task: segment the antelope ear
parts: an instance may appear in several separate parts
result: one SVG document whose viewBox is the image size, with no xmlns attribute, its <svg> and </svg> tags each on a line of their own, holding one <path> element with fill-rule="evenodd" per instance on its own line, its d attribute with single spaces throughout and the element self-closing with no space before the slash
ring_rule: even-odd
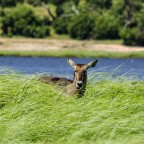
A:
<svg viewBox="0 0 144 144">
<path fill-rule="evenodd" d="M 99 60 L 95 60 L 91 62 L 86 65 L 86 69 L 93 67 L 95 67 L 98 61 Z"/>
<path fill-rule="evenodd" d="M 76 69 L 76 63 L 69 58 L 67 58 L 67 62 L 75 69 Z"/>
</svg>

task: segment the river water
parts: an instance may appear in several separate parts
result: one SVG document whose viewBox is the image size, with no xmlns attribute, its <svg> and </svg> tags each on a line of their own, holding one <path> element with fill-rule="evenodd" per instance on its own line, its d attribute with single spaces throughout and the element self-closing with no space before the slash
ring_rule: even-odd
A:
<svg viewBox="0 0 144 144">
<path fill-rule="evenodd" d="M 28 74 L 34 74 L 41 73 L 49 75 L 61 75 L 67 77 L 72 78 L 73 73 L 73 69 L 72 68 L 67 62 L 66 58 L 62 58 L 44 57 L 0 57 L 0 66 L 3 70 L 3 68 L 7 68 L 21 72 Z M 131 76 L 136 78 L 140 80 L 144 80 L 144 59 L 136 59 L 130 58 L 126 59 L 122 59 L 102 58 L 98 58 L 99 61 L 98 62 L 95 68 L 93 68 L 89 69 L 89 73 L 93 71 L 97 71 L 96 72 L 113 74 L 113 76 Z M 94 58 L 73 58 L 73 60 L 77 63 L 87 63 L 94 60 Z"/>
</svg>

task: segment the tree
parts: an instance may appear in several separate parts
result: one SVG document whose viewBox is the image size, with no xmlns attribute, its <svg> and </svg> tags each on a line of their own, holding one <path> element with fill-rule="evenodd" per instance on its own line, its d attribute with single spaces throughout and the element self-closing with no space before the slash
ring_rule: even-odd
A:
<svg viewBox="0 0 144 144">
<path fill-rule="evenodd" d="M 89 14 L 85 13 L 82 13 L 74 17 L 69 26 L 69 34 L 72 38 L 81 39 L 88 39 L 92 37 L 92 29 L 94 24 L 94 20 Z"/>
<path fill-rule="evenodd" d="M 11 7 L 16 6 L 17 3 L 23 3 L 25 1 L 23 0 L 0 0 L 0 3 L 2 7 Z"/>
<path fill-rule="evenodd" d="M 78 14 L 78 10 L 76 9 L 76 5 L 78 5 L 79 1 L 80 0 L 45 0 L 46 6 L 47 4 L 46 8 L 53 21 L 56 21 L 54 20 L 60 16 L 65 13 L 65 6 L 64 5 L 68 3 L 72 6 L 70 6 L 68 7 L 69 11 L 73 11 L 75 14 Z M 56 5 L 56 16 L 54 16 L 54 15 L 51 11 L 49 7 L 50 2 L 51 3 L 55 5 Z"/>
<path fill-rule="evenodd" d="M 75 3 L 76 4 L 78 4 L 80 0 L 47 0 L 45 0 L 50 2 L 48 3 L 53 3 L 54 5 L 59 6 L 67 2 L 70 2 L 71 1 Z"/>
<path fill-rule="evenodd" d="M 95 10 L 95 8 L 102 9 L 109 9 L 112 5 L 112 0 L 86 0 L 87 3 L 91 5 L 89 6 L 92 6 Z"/>
<path fill-rule="evenodd" d="M 125 20 L 126 18 L 125 22 L 125 26 L 124 27 L 126 28 L 133 25 L 134 23 L 135 25 L 135 22 L 133 18 L 133 14 L 138 11 L 140 11 L 141 7 L 142 9 L 141 5 L 143 1 L 142 0 L 138 1 L 130 0 L 124 0 L 124 4 L 125 16 Z"/>
<path fill-rule="evenodd" d="M 143 26 L 144 22 L 144 16 L 143 18 L 144 12 L 144 8 L 142 9 L 138 12 L 134 14 L 133 19 L 133 20 L 135 23 L 135 25 L 131 26 L 129 25 L 128 27 L 124 27 L 121 31 L 121 37 L 123 40 L 124 44 L 129 45 L 135 45 L 144 46 L 144 24 Z"/>
<path fill-rule="evenodd" d="M 119 24 L 115 17 L 115 16 L 108 14 L 104 14 L 106 15 L 102 15 L 97 18 L 96 17 L 95 23 L 93 29 L 93 38 L 96 39 L 118 39 L 120 37 L 119 34 Z"/>
<path fill-rule="evenodd" d="M 32 7 L 25 5 L 17 5 L 15 8 L 14 7 L 12 12 L 10 8 L 8 11 L 7 10 L 4 17 L 3 18 L 2 23 L 2 27 L 3 35 L 9 36 L 18 35 L 29 37 L 33 37 L 40 38 L 45 37 L 49 35 L 48 20 L 44 18 L 41 18 L 35 15 L 35 14 Z"/>
</svg>

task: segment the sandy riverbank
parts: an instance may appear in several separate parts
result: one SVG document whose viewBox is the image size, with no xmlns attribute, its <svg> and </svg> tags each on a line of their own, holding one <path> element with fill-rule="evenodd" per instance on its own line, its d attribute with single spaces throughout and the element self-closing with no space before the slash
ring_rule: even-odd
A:
<svg viewBox="0 0 144 144">
<path fill-rule="evenodd" d="M 62 50 L 78 50 L 95 51 L 102 51 L 119 52 L 135 52 L 144 51 L 144 47 L 134 47 L 126 46 L 119 44 L 105 44 L 97 43 L 94 41 L 87 41 L 69 40 L 65 40 L 47 39 L 35 39 L 17 38 L 0 38 L 0 50 L 3 51 L 24 51 L 48 51 L 53 50 L 57 51 Z"/>
</svg>

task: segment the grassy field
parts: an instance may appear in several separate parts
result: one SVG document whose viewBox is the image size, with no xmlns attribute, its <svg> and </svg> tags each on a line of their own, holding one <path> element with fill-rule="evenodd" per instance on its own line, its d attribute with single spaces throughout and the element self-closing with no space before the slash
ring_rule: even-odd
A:
<svg viewBox="0 0 144 144">
<path fill-rule="evenodd" d="M 22 56 L 26 57 L 24 56 L 35 57 L 78 57 L 80 58 L 85 57 L 83 58 L 89 57 L 94 58 L 92 57 L 96 58 L 94 57 L 101 58 L 144 58 L 144 51 L 136 52 L 116 52 L 100 51 L 93 51 L 77 50 L 65 50 L 57 51 L 53 50 L 49 51 L 20 51 L 22 50 L 18 51 L 2 50 L 0 52 L 0 56 Z"/>
<path fill-rule="evenodd" d="M 142 144 L 144 141 L 144 92 L 144 82 L 124 81 L 119 78 L 115 78 L 113 81 L 109 81 L 107 75 L 100 81 L 101 74 L 96 73 L 90 76 L 85 96 L 79 99 L 76 96 L 72 97 L 65 97 L 61 91 L 52 86 L 42 83 L 37 80 L 39 76 L 33 75 L 30 76 L 16 73 L 1 69 L 0 82 L 0 143 L 3 144 Z M 96 80 L 93 80 L 96 74 Z"/>
</svg>

